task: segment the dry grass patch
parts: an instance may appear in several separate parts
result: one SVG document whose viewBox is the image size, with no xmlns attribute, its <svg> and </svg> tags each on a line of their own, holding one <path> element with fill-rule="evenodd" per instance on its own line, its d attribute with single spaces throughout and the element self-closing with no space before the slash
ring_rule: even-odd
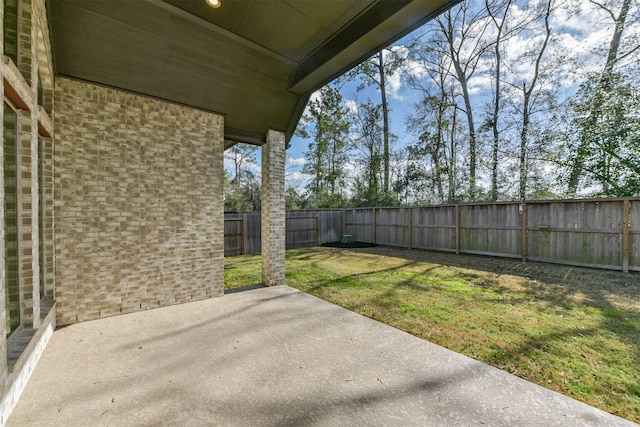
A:
<svg viewBox="0 0 640 427">
<path fill-rule="evenodd" d="M 348 250 L 328 248 L 311 248 L 287 251 L 287 284 L 301 290 L 502 369 L 541 385 L 636 422 L 640 421 L 640 275 L 493 258 L 376 247 L 368 249 Z M 227 288 L 260 282 L 260 256 L 226 258 L 225 276 Z"/>
</svg>

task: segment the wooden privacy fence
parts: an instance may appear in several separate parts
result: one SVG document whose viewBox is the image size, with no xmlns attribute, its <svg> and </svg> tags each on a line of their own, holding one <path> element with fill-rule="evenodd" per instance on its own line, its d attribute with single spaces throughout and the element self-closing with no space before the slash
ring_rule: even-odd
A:
<svg viewBox="0 0 640 427">
<path fill-rule="evenodd" d="M 518 258 L 572 265 L 621 270 L 625 272 L 632 270 L 640 271 L 640 199 L 608 199 L 487 203 L 414 207 L 367 208 L 345 210 L 344 224 L 345 233 L 353 235 L 354 240 L 392 246 Z"/>
<path fill-rule="evenodd" d="M 224 248 L 225 256 L 241 255 L 245 253 L 245 219 L 241 217 L 237 218 L 227 218 L 225 214 L 224 227 Z"/>
<path fill-rule="evenodd" d="M 340 240 L 344 230 L 344 210 L 306 210 L 302 211 L 286 211 L 286 248 L 289 249 L 319 245 Z M 224 231 L 225 235 L 224 244 L 225 256 L 261 253 L 261 215 L 259 211 L 249 213 L 225 213 Z"/>
</svg>

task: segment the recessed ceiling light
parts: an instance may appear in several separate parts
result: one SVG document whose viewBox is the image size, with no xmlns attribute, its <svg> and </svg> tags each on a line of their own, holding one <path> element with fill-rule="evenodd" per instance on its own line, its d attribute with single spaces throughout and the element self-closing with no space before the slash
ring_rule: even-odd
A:
<svg viewBox="0 0 640 427">
<path fill-rule="evenodd" d="M 206 2 L 209 6 L 213 8 L 217 8 L 221 6 L 221 0 L 206 0 Z"/>
</svg>

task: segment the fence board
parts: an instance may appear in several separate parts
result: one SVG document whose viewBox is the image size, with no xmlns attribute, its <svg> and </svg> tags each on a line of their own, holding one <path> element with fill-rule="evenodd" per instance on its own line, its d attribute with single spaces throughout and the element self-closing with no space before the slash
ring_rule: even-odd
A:
<svg viewBox="0 0 640 427">
<path fill-rule="evenodd" d="M 296 216 L 307 216 L 314 215 L 318 217 L 319 233 L 319 244 L 339 241 L 344 233 L 344 210 L 305 210 L 303 211 L 287 211 L 287 218 L 292 218 Z"/>
<path fill-rule="evenodd" d="M 374 212 L 372 208 L 366 208 L 364 209 L 357 209 L 345 210 L 345 233 L 352 235 L 354 240 L 357 241 L 369 243 L 374 243 L 374 239 L 373 216 Z"/>
<path fill-rule="evenodd" d="M 339 240 L 343 234 L 351 234 L 356 241 L 401 247 L 512 257 L 563 264 L 622 270 L 640 271 L 640 199 L 594 199 L 588 200 L 540 201 L 465 204 L 411 207 L 364 208 L 341 210 L 312 210 L 287 212 L 287 248 L 310 246 Z M 225 214 L 225 243 L 225 254 L 240 253 L 238 219 L 242 219 L 244 238 L 244 253 L 260 253 L 260 213 Z"/>
<path fill-rule="evenodd" d="M 426 249 L 448 251 L 456 251 L 456 206 L 426 206 L 413 208 L 412 219 L 412 247 L 419 249 Z"/>
<path fill-rule="evenodd" d="M 344 210 L 309 210 L 307 211 L 286 211 L 286 245 L 287 249 L 320 245 L 329 242 L 339 241 L 344 231 Z M 225 213 L 225 256 L 231 256 L 243 254 L 259 254 L 261 250 L 261 212 L 251 212 L 249 213 Z M 239 234 L 240 234 L 239 223 L 243 224 L 243 243 L 241 244 Z"/>
<path fill-rule="evenodd" d="M 377 213 L 376 226 L 376 239 L 375 243 L 385 245 L 407 247 L 409 244 L 409 232 L 408 228 L 409 222 L 409 208 L 380 208 Z"/>
<path fill-rule="evenodd" d="M 520 203 L 500 203 L 498 204 L 486 204 L 464 205 L 459 206 L 460 216 L 459 224 L 460 242 L 460 252 L 484 254 L 511 257 L 522 257 L 522 220 Z"/>
<path fill-rule="evenodd" d="M 528 227 L 529 239 L 528 254 L 530 260 L 550 261 L 568 264 L 597 266 L 601 268 L 622 269 L 622 256 L 623 202 L 619 200 L 600 200 L 596 201 L 569 201 L 540 203 L 528 202 Z"/>
<path fill-rule="evenodd" d="M 312 246 L 316 246 L 320 244 L 320 233 L 318 216 L 288 216 L 286 220 L 286 247 L 289 249 Z"/>
<path fill-rule="evenodd" d="M 224 222 L 224 256 L 232 256 L 244 254 L 244 222 L 243 218 L 226 218 Z"/>
<path fill-rule="evenodd" d="M 630 200 L 629 203 L 629 269 L 632 270 L 640 271 L 640 200 Z"/>
<path fill-rule="evenodd" d="M 261 216 L 259 212 L 253 212 L 244 214 L 245 226 L 245 254 L 256 254 L 261 252 Z"/>
</svg>

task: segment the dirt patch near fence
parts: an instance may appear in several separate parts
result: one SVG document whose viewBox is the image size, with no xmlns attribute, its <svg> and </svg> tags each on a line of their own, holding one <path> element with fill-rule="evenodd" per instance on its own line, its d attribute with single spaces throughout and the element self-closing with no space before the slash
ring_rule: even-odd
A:
<svg viewBox="0 0 640 427">
<path fill-rule="evenodd" d="M 344 243 L 340 241 L 332 242 L 326 243 L 321 246 L 326 247 L 349 249 L 354 249 L 371 248 L 377 246 L 374 244 L 365 242 L 361 242 L 357 241 L 349 243 Z"/>
<path fill-rule="evenodd" d="M 533 284 L 537 283 L 552 284 L 556 287 L 556 291 L 562 292 L 563 288 L 566 293 L 585 293 L 593 295 L 606 295 L 606 300 L 620 304 L 640 313 L 640 272 L 632 272 L 627 274 L 617 271 L 538 262 L 526 261 L 516 259 L 421 250 L 410 250 L 385 246 L 379 246 L 372 248 L 362 248 L 368 253 L 403 258 L 417 262 L 423 262 L 481 271 L 491 273 L 496 279 L 502 276 L 502 280 L 508 280 L 509 275 L 525 278 Z"/>
</svg>

